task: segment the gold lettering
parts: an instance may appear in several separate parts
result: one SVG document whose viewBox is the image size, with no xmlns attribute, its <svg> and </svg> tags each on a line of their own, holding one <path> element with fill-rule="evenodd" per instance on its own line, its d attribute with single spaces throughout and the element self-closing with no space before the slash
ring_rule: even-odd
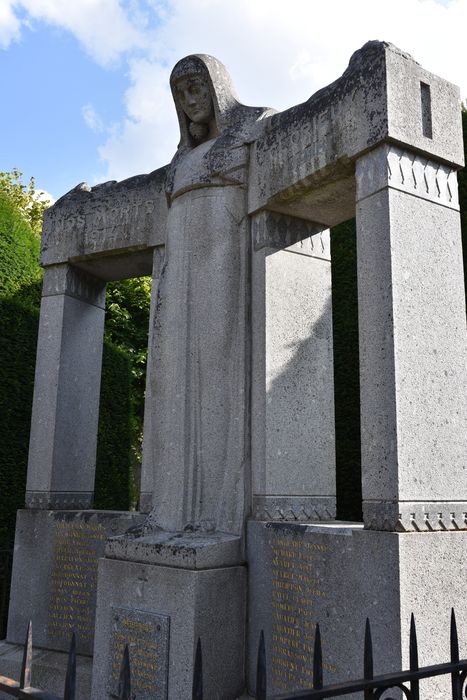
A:
<svg viewBox="0 0 467 700">
<path fill-rule="evenodd" d="M 327 595 L 322 579 L 316 575 L 319 563 L 330 549 L 327 545 L 282 535 L 271 539 L 271 610 L 272 614 L 271 637 L 272 678 L 274 686 L 282 690 L 292 690 L 309 687 L 312 682 L 312 662 L 314 635 L 319 607 L 315 608 Z M 331 673 L 336 673 L 336 666 L 328 663 L 325 669 Z"/>
</svg>

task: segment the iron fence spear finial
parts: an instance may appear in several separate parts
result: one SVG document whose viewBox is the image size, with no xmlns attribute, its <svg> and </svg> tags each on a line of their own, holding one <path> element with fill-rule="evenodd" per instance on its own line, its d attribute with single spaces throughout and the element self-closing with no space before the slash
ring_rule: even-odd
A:
<svg viewBox="0 0 467 700">
<path fill-rule="evenodd" d="M 372 640 L 371 627 L 369 618 L 366 618 L 364 645 L 364 679 L 369 680 L 373 679 L 373 653 Z M 371 690 L 364 690 L 364 700 L 371 700 L 372 696 Z"/>
<path fill-rule="evenodd" d="M 267 682 L 266 657 L 264 631 L 261 630 L 258 649 L 257 662 L 256 685 L 256 696 L 257 700 L 266 700 L 267 694 Z"/>
<path fill-rule="evenodd" d="M 409 646 L 409 655 L 410 671 L 418 671 L 419 667 L 418 656 L 418 646 L 416 628 L 414 615 L 412 612 L 411 616 Z M 415 679 L 410 681 L 410 688 L 413 700 L 419 700 L 419 681 Z"/>
<path fill-rule="evenodd" d="M 31 685 L 32 652 L 32 622 L 30 619 L 28 626 L 26 636 L 21 669 L 20 681 L 19 686 L 21 690 Z"/>
<path fill-rule="evenodd" d="M 195 656 L 195 660 L 193 678 L 192 696 L 192 700 L 203 700 L 203 680 L 202 657 L 202 649 L 201 642 L 200 638 L 198 638 Z"/>
<path fill-rule="evenodd" d="M 128 643 L 126 644 L 123 653 L 120 671 L 118 687 L 118 700 L 131 700 L 131 675 Z"/>
<path fill-rule="evenodd" d="M 75 700 L 76 690 L 76 637 L 74 631 L 72 634 L 68 658 L 64 692 L 64 700 Z"/>
<path fill-rule="evenodd" d="M 323 689 L 323 677 L 322 654 L 322 650 L 320 628 L 319 624 L 316 624 L 315 633 L 314 643 L 313 660 L 313 689 Z"/>
<path fill-rule="evenodd" d="M 459 663 L 459 648 L 457 628 L 455 612 L 453 608 L 451 608 L 450 633 L 450 647 L 451 663 Z M 461 674 L 454 670 L 451 675 L 451 680 L 452 696 L 453 700 L 462 700 L 462 687 Z"/>
</svg>

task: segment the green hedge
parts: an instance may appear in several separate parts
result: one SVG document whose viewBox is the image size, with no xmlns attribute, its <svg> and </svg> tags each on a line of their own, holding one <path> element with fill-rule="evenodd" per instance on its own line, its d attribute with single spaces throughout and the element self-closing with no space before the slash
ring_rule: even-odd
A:
<svg viewBox="0 0 467 700">
<path fill-rule="evenodd" d="M 331 238 L 333 336 L 335 399 L 336 460 L 337 518 L 345 520 L 362 520 L 361 462 L 360 453 L 360 415 L 358 326 L 356 233 L 355 220 L 351 220 L 332 229 Z"/>
<path fill-rule="evenodd" d="M 128 510 L 131 504 L 135 502 L 135 486 L 132 467 L 134 435 L 133 431 L 132 410 L 131 362 L 123 351 L 106 342 L 103 349 L 102 382 L 101 386 L 98 439 L 94 501 L 94 508 L 114 510 Z"/>
</svg>

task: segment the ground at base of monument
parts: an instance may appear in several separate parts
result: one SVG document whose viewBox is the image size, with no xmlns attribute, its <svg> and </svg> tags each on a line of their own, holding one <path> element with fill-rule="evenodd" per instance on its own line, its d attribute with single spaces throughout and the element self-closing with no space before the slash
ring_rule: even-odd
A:
<svg viewBox="0 0 467 700">
<path fill-rule="evenodd" d="M 32 665 L 32 686 L 51 692 L 60 696 L 63 695 L 68 658 L 68 653 L 35 648 L 33 652 Z M 24 646 L 19 644 L 12 644 L 5 641 L 0 641 L 0 674 L 18 681 L 20 677 Z M 77 676 L 76 691 L 76 700 L 89 700 L 91 693 L 92 665 L 92 657 L 77 654 L 76 661 L 76 672 Z M 12 697 L 0 692 L 0 700 L 7 700 Z"/>
</svg>

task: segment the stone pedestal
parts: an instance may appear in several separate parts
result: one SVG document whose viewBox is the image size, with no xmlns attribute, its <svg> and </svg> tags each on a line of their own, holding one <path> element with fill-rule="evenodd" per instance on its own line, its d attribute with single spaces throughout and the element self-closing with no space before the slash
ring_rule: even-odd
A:
<svg viewBox="0 0 467 700">
<path fill-rule="evenodd" d="M 418 633 L 420 666 L 449 661 L 449 627 L 451 606 L 457 611 L 460 649 L 467 648 L 467 613 L 465 609 L 464 581 L 466 574 L 465 553 L 467 545 L 467 532 L 400 533 L 367 531 L 359 523 L 301 524 L 250 522 L 248 528 L 249 589 L 248 683 L 251 694 L 255 692 L 256 652 L 261 629 L 265 633 L 268 676 L 268 699 L 287 691 L 311 688 L 313 648 L 315 625 L 319 623 L 323 642 L 324 682 L 330 684 L 362 676 L 365 617 L 372 623 L 375 674 L 398 671 L 409 666 L 409 637 L 410 615 L 414 612 Z M 449 693 L 450 678 L 446 676 L 423 681 L 420 687 L 421 696 L 435 700 L 445 700 Z"/>
<path fill-rule="evenodd" d="M 128 643 L 132 673 L 132 690 L 137 700 L 150 699 L 191 700 L 195 654 L 198 638 L 202 644 L 204 697 L 235 700 L 244 689 L 246 568 L 238 563 L 239 538 L 219 535 L 207 536 L 162 533 L 136 538 L 122 537 L 109 540 L 106 558 L 100 561 L 92 694 L 93 700 L 115 697 L 124 644 Z"/>
<path fill-rule="evenodd" d="M 52 511 L 31 509 L 18 511 L 17 519 L 7 637 L 1 648 L 1 674 L 19 679 L 21 656 L 18 645 L 23 645 L 29 620 L 32 620 L 34 656 L 33 681 L 40 689 L 62 693 L 65 679 L 67 654 L 73 630 L 76 635 L 78 657 L 77 672 L 78 699 L 89 700 L 94 634 L 98 559 L 103 555 L 107 537 L 125 532 L 140 523 L 143 517 L 136 513 L 104 511 Z"/>
</svg>

